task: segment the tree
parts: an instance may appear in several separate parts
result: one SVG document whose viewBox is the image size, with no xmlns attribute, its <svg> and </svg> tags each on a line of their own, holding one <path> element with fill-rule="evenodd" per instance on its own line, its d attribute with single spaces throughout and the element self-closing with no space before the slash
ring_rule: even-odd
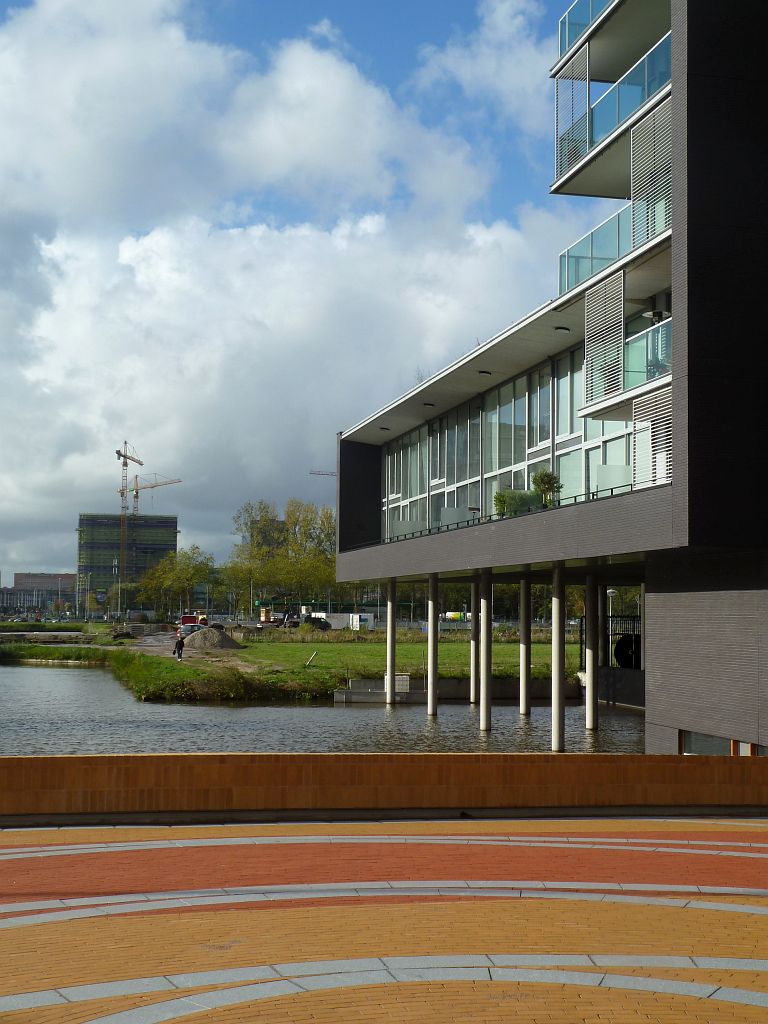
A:
<svg viewBox="0 0 768 1024">
<path fill-rule="evenodd" d="M 531 484 L 535 492 L 541 496 L 544 506 L 550 508 L 554 506 L 556 496 L 562 491 L 563 486 L 558 477 L 551 469 L 542 468 L 535 473 L 531 479 Z"/>
</svg>

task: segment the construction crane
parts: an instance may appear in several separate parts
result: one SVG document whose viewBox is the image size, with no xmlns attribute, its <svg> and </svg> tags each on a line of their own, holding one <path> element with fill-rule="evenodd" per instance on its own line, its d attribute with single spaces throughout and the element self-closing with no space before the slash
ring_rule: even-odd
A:
<svg viewBox="0 0 768 1024">
<path fill-rule="evenodd" d="M 334 477 L 338 476 L 336 471 L 318 470 L 310 470 L 309 475 Z"/>
<path fill-rule="evenodd" d="M 119 573 L 119 582 L 126 581 L 127 557 L 128 545 L 127 541 L 128 527 L 128 465 L 129 461 L 141 466 L 145 464 L 138 458 L 133 447 L 125 439 L 122 450 L 116 449 L 115 453 L 122 466 L 122 484 L 119 492 L 122 498 L 121 507 L 120 530 Z"/>
<path fill-rule="evenodd" d="M 138 515 L 139 509 L 139 493 L 141 490 L 150 489 L 183 482 L 178 478 L 170 479 L 160 478 L 157 474 L 153 474 L 153 481 L 146 477 L 133 476 L 133 485 L 131 489 L 133 496 L 133 506 L 132 515 Z M 127 508 L 127 497 L 122 487 L 116 492 L 120 494 Z"/>
</svg>

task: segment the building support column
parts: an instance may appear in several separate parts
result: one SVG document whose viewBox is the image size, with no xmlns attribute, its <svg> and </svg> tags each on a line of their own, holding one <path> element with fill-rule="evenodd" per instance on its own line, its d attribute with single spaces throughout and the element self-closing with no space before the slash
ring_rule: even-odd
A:
<svg viewBox="0 0 768 1024">
<path fill-rule="evenodd" d="M 490 731 L 491 725 L 491 683 L 492 661 L 492 590 L 491 573 L 489 569 L 484 569 L 481 574 L 480 588 L 480 731 Z"/>
<path fill-rule="evenodd" d="M 386 655 L 386 675 L 385 679 L 386 699 L 386 705 L 393 705 L 395 701 L 396 641 L 396 601 L 397 581 L 395 577 L 388 580 L 387 595 Z"/>
<path fill-rule="evenodd" d="M 434 717 L 437 713 L 437 686 L 438 664 L 438 574 L 430 574 L 428 581 L 428 639 L 427 662 L 427 714 Z"/>
<path fill-rule="evenodd" d="M 585 673 L 586 679 L 585 706 L 585 726 L 587 730 L 597 730 L 598 724 L 598 588 L 595 576 L 591 574 L 586 577 L 585 596 Z"/>
<path fill-rule="evenodd" d="M 565 748 L 565 716 L 564 693 L 565 659 L 565 590 L 562 563 L 556 563 L 553 568 L 552 597 L 552 688 L 551 696 L 552 712 L 552 751 L 561 753 Z"/>
<path fill-rule="evenodd" d="M 476 704 L 478 700 L 479 676 L 480 661 L 479 640 L 480 585 L 478 579 L 473 579 L 471 583 L 470 630 L 470 704 Z"/>
<path fill-rule="evenodd" d="M 525 578 L 520 580 L 519 589 L 519 681 L 519 712 L 521 716 L 530 716 L 531 646 L 531 581 Z"/>
<path fill-rule="evenodd" d="M 640 624 L 641 641 L 640 658 L 640 668 L 645 671 L 646 665 L 646 619 L 645 610 L 646 586 L 643 582 L 640 587 L 640 600 L 639 604 Z"/>
</svg>

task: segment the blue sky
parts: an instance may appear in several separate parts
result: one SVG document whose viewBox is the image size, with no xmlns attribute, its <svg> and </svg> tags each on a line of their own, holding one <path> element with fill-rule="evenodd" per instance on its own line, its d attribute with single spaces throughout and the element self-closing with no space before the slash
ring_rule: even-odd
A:
<svg viewBox="0 0 768 1024">
<path fill-rule="evenodd" d="M 0 251 L 0 403 L 16 434 L 0 460 L 0 569 L 64 571 L 73 567 L 77 512 L 117 510 L 114 450 L 127 437 L 152 471 L 185 483 L 151 493 L 154 511 L 179 514 L 182 544 L 198 543 L 221 560 L 231 547 L 231 516 L 245 500 L 298 498 L 333 503 L 333 481 L 309 476 L 309 469 L 335 465 L 335 435 L 555 294 L 558 252 L 606 216 L 606 203 L 548 196 L 552 170 L 552 83 L 548 80 L 561 8 L 538 0 L 188 0 L 37 0 L 0 11 Z"/>
</svg>

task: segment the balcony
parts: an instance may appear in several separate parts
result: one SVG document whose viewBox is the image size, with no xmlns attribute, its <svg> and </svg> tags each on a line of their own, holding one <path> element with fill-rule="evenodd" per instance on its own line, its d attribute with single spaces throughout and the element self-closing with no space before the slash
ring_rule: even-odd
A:
<svg viewBox="0 0 768 1024">
<path fill-rule="evenodd" d="M 632 204 L 628 204 L 559 255 L 559 294 L 561 295 L 587 280 L 632 251 L 633 247 L 632 230 Z"/>
<path fill-rule="evenodd" d="M 625 391 L 631 390 L 670 373 L 672 362 L 672 320 L 668 319 L 624 341 L 624 354 L 623 385 Z"/>
<path fill-rule="evenodd" d="M 613 0 L 576 0 L 559 21 L 559 52 L 560 56 L 566 53 L 600 15 L 610 4 Z"/>
<path fill-rule="evenodd" d="M 611 134 L 646 102 L 671 81 L 671 34 L 670 32 L 631 69 L 591 106 L 590 127 L 590 147 L 597 145 Z"/>
<path fill-rule="evenodd" d="M 594 148 L 607 139 L 638 110 L 671 82 L 671 33 L 668 33 L 621 78 L 594 100 L 596 82 L 587 80 L 587 63 L 585 59 L 566 76 L 558 76 L 556 104 L 559 118 L 561 109 L 565 115 L 557 124 L 556 165 L 556 177 L 558 181 L 580 163 Z M 609 195 L 613 193 L 590 189 L 589 195 Z"/>
</svg>

